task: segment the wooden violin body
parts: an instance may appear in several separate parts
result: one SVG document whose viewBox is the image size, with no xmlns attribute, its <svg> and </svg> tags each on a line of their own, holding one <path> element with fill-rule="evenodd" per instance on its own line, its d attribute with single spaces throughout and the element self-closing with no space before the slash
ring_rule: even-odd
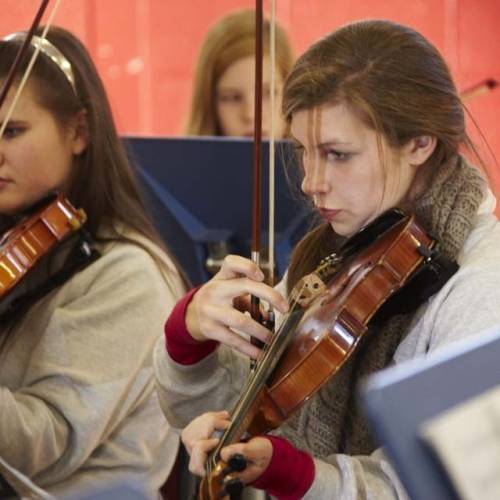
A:
<svg viewBox="0 0 500 500">
<path fill-rule="evenodd" d="M 246 386 L 232 413 L 232 422 L 207 462 L 207 474 L 200 489 L 200 498 L 210 500 L 224 496 L 221 472 L 226 466 L 220 460 L 219 453 L 221 448 L 242 438 L 245 434 L 256 435 L 263 434 L 277 427 L 317 392 L 348 360 L 367 331 L 370 320 L 385 302 L 406 284 L 423 262 L 434 242 L 417 223 L 414 217 L 395 212 L 398 219 L 361 249 L 348 244 L 345 254 L 336 256 L 313 273 L 302 279 L 291 293 L 290 311 L 273 337 Z"/>
<path fill-rule="evenodd" d="M 360 339 L 367 331 L 369 321 L 387 299 L 402 287 L 424 259 L 418 248 L 421 244 L 429 247 L 432 241 L 411 217 L 402 220 L 338 270 L 320 295 L 310 303 L 292 334 L 288 346 L 262 391 L 259 408 L 247 430 L 252 435 L 262 434 L 277 427 L 312 396 L 326 381 L 338 371 L 354 351 Z"/>
<path fill-rule="evenodd" d="M 78 210 L 73 207 L 70 202 L 61 195 L 57 195 L 28 217 L 24 219 L 16 226 L 5 234 L 0 242 L 0 299 L 4 298 L 23 278 L 36 264 L 42 256 L 48 253 L 60 242 L 74 232 L 80 229 L 87 219 L 83 210 Z"/>
</svg>

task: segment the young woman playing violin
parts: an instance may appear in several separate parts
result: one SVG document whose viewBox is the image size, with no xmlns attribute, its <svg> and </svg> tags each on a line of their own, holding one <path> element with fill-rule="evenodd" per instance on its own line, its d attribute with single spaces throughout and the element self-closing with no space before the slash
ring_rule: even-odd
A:
<svg viewBox="0 0 500 500">
<path fill-rule="evenodd" d="M 325 221 L 302 240 L 294 251 L 286 278 L 275 290 L 264 284 L 262 272 L 249 260 L 235 256 L 227 257 L 219 273 L 210 281 L 178 302 L 166 324 L 166 343 L 159 343 L 154 357 L 163 409 L 173 425 L 184 428 L 182 437 L 190 456 L 190 470 L 202 476 L 207 455 L 218 443 L 213 431 L 229 428 L 230 413 L 247 377 L 248 357 L 260 359 L 264 353 L 233 330 L 234 328 L 267 343 L 272 334 L 241 311 L 242 297 L 250 293 L 271 304 L 278 312 L 287 313 L 287 297 L 300 278 L 312 272 L 323 257 L 338 249 L 343 240 L 354 235 L 392 206 L 414 213 L 422 226 L 437 240 L 441 254 L 458 262 L 460 268 L 439 290 L 415 310 L 403 311 L 385 321 L 368 341 L 317 394 L 271 436 L 260 436 L 222 448 L 220 455 L 224 461 L 239 453 L 248 461 L 245 469 L 233 475 L 281 499 L 310 499 L 407 498 L 404 489 L 381 450 L 374 446 L 356 402 L 355 385 L 365 376 L 392 363 L 400 363 L 435 350 L 457 340 L 500 325 L 500 298 L 497 289 L 500 278 L 500 226 L 493 213 L 495 201 L 481 173 L 460 154 L 461 147 L 471 144 L 465 130 L 463 107 L 445 62 L 433 46 L 414 30 L 386 21 L 365 21 L 345 26 L 317 42 L 299 58 L 285 83 L 282 108 L 295 142 L 303 176 L 301 187 Z"/>
<path fill-rule="evenodd" d="M 143 482 L 153 498 L 166 479 L 176 455 L 179 440 L 171 431 L 161 412 L 154 389 L 151 355 L 158 330 L 164 322 L 164 308 L 172 306 L 185 290 L 179 273 L 157 237 L 143 207 L 132 170 L 116 131 L 103 85 L 85 48 L 71 33 L 59 28 L 51 28 L 46 41 L 36 36 L 31 43 L 30 53 L 38 43 L 42 49 L 0 141 L 0 212 L 4 227 L 12 226 L 24 211 L 53 191 L 61 192 L 77 207 L 87 213 L 87 231 L 92 238 L 99 256 L 60 285 L 2 321 L 0 329 L 0 456 L 46 491 L 59 495 L 96 487 L 101 483 L 134 477 Z M 24 38 L 25 33 L 15 33 L 0 42 L 0 81 L 4 80 Z M 0 113 L 2 124 L 21 77 L 20 72 Z M 21 283 L 28 290 L 34 276 L 45 271 L 40 261 Z M 53 266 L 63 257 L 57 248 L 48 265 Z"/>
</svg>

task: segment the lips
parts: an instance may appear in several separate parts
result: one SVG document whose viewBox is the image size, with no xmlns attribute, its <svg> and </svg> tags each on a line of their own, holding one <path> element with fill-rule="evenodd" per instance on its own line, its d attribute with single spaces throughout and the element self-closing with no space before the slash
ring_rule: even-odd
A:
<svg viewBox="0 0 500 500">
<path fill-rule="evenodd" d="M 321 216 L 328 221 L 333 221 L 336 217 L 341 211 L 340 209 L 331 209 L 318 207 L 318 210 Z"/>
<path fill-rule="evenodd" d="M 2 189 L 13 182 L 12 181 L 12 180 L 6 178 L 0 177 L 0 189 L 4 190 Z"/>
</svg>

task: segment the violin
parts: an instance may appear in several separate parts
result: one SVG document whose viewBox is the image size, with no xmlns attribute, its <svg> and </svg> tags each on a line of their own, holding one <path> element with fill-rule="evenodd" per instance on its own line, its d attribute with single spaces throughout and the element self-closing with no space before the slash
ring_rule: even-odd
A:
<svg viewBox="0 0 500 500">
<path fill-rule="evenodd" d="M 73 233 L 81 229 L 86 220 L 86 213 L 81 209 L 77 210 L 63 195 L 60 194 L 44 202 L 32 215 L 23 219 L 20 223 L 3 235 L 0 241 L 0 300 L 3 300 L 36 264 L 40 259 Z"/>
<path fill-rule="evenodd" d="M 369 330 L 368 325 L 385 304 L 407 285 L 430 260 L 435 242 L 416 221 L 414 216 L 394 210 L 384 214 L 346 242 L 338 254 L 333 254 L 323 260 L 315 271 L 301 279 L 290 294 L 289 311 L 264 351 L 231 414 L 231 424 L 207 459 L 206 472 L 199 490 L 200 500 L 216 500 L 228 494 L 226 486 L 231 480 L 230 468 L 219 456 L 222 448 L 245 437 L 264 434 L 279 426 L 303 405 L 346 363 Z"/>
</svg>

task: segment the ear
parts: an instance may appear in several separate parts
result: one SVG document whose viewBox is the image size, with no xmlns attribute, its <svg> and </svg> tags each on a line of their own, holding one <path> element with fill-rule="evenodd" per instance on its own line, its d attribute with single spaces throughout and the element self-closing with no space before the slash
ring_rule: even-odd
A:
<svg viewBox="0 0 500 500">
<path fill-rule="evenodd" d="M 90 141 L 89 134 L 89 130 L 87 116 L 87 110 L 82 109 L 73 117 L 70 126 L 70 132 L 71 150 L 73 155 L 77 156 L 83 153 L 86 149 Z"/>
<path fill-rule="evenodd" d="M 409 141 L 403 146 L 402 151 L 403 154 L 410 165 L 418 166 L 423 164 L 431 156 L 435 149 L 437 144 L 437 140 L 435 136 L 423 135 L 414 138 Z"/>
</svg>

